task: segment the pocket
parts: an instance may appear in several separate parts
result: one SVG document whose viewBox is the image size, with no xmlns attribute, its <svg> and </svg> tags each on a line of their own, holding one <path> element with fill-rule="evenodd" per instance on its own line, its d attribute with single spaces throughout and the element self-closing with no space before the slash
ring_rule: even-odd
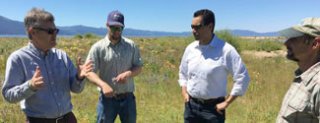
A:
<svg viewBox="0 0 320 123">
<path fill-rule="evenodd" d="M 309 100 L 310 98 L 309 93 L 303 90 L 299 90 L 292 98 L 288 103 L 287 109 L 286 110 L 283 115 L 286 119 L 291 120 L 298 117 L 306 117 L 306 115 L 309 115 L 308 112 L 309 109 L 307 108 L 310 104 Z"/>
<path fill-rule="evenodd" d="M 303 112 L 305 110 L 306 106 L 310 104 L 309 99 L 310 101 L 310 93 L 306 90 L 305 90 L 302 88 L 301 88 L 294 94 L 296 95 L 293 95 L 291 99 L 288 103 L 288 106 L 293 109 L 297 111 Z"/>
</svg>

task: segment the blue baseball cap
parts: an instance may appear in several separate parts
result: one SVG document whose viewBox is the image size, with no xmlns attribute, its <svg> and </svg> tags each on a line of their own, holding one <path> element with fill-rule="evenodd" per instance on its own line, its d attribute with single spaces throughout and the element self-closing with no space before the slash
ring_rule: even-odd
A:
<svg viewBox="0 0 320 123">
<path fill-rule="evenodd" d="M 120 26 L 124 27 L 124 17 L 122 13 L 116 10 L 117 11 L 114 11 L 110 12 L 108 16 L 107 23 L 109 26 Z"/>
</svg>

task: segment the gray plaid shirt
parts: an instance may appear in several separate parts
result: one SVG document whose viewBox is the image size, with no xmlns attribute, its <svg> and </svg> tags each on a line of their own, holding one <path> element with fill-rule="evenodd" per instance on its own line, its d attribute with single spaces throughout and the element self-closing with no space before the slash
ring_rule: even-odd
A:
<svg viewBox="0 0 320 123">
<path fill-rule="evenodd" d="M 128 78 L 126 83 L 122 84 L 116 83 L 117 82 L 112 82 L 112 78 L 116 77 L 120 74 L 134 67 L 138 67 L 143 65 L 143 63 L 140 54 L 139 48 L 135 45 L 133 41 L 124 37 L 122 37 L 120 42 L 114 45 L 112 44 L 108 38 L 108 36 L 106 36 L 106 37 L 99 41 L 94 44 L 91 48 L 87 57 L 87 60 L 91 59 L 93 61 L 94 67 L 94 72 L 99 73 L 99 77 L 103 80 L 107 82 L 117 94 L 122 93 L 129 92 L 133 92 L 134 90 L 134 81 L 132 77 Z"/>
<path fill-rule="evenodd" d="M 320 70 L 320 62 L 318 62 L 318 63 L 314 65 L 306 71 L 302 73 L 298 70 L 296 72 L 296 76 L 290 88 L 287 92 L 283 101 L 282 106 L 277 118 L 277 123 L 319 123 L 319 118 L 320 118 L 319 114 L 320 108 L 320 75 L 318 74 Z"/>
</svg>

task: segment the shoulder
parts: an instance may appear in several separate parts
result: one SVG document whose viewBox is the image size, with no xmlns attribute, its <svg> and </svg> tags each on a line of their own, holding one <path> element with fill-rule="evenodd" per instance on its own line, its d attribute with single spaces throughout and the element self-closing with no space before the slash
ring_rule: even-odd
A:
<svg viewBox="0 0 320 123">
<path fill-rule="evenodd" d="M 105 38 L 99 40 L 91 46 L 93 47 L 91 48 L 99 48 L 103 46 L 105 46 L 106 40 Z"/>
<path fill-rule="evenodd" d="M 320 89 L 320 74 L 319 76 L 320 73 L 317 74 L 313 77 L 311 81 L 315 83 L 319 88 Z M 318 66 L 317 71 L 320 71 L 320 69 Z M 320 90 L 319 90 L 319 91 L 320 91 Z"/>
<path fill-rule="evenodd" d="M 132 40 L 128 38 L 124 37 L 122 37 L 123 42 L 132 46 L 136 45 L 134 44 L 136 43 Z"/>
<path fill-rule="evenodd" d="M 320 97 L 320 77 L 317 73 L 317 75 L 315 75 L 311 81 L 312 82 L 308 84 L 312 84 L 312 90 L 313 88 L 312 93 L 313 96 L 317 96 Z M 320 102 L 320 98 L 318 101 Z"/>
<path fill-rule="evenodd" d="M 98 41 L 92 45 L 90 50 L 91 52 L 94 51 L 100 51 L 102 48 L 103 50 L 106 45 L 106 39 L 104 38 Z"/>
<path fill-rule="evenodd" d="M 223 49 L 225 52 L 234 54 L 234 53 L 238 54 L 238 53 L 234 46 L 233 46 L 227 42 L 225 42 L 225 44 L 223 48 Z"/>
<path fill-rule="evenodd" d="M 217 47 L 217 48 L 221 49 L 224 54 L 231 55 L 238 55 L 238 53 L 234 46 L 233 46 L 229 43 L 221 39 L 216 36 L 214 40 L 215 42 L 216 40 L 215 44 Z"/>
<path fill-rule="evenodd" d="M 218 42 L 216 44 L 225 51 L 231 51 L 235 50 L 234 46 L 233 46 L 229 43 L 225 41 L 224 40 L 219 38 L 220 37 L 216 37 L 214 41 Z"/>
<path fill-rule="evenodd" d="M 199 42 L 197 41 L 193 41 L 193 42 L 189 44 L 186 48 L 186 50 L 190 50 L 195 48 L 195 47 L 199 45 Z"/>
<path fill-rule="evenodd" d="M 19 59 L 20 58 L 26 57 L 27 55 L 28 49 L 25 45 L 25 47 L 23 47 L 13 52 L 9 55 L 8 60 L 14 60 L 15 61 Z"/>
</svg>

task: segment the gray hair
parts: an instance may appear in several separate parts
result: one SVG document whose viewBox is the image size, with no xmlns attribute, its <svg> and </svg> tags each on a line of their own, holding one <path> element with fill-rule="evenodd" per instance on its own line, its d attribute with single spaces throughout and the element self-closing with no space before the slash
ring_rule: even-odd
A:
<svg viewBox="0 0 320 123">
<path fill-rule="evenodd" d="M 27 14 L 24 19 L 24 22 L 25 28 L 27 32 L 28 33 L 28 31 L 27 31 L 30 27 L 34 27 L 39 26 L 44 22 L 54 22 L 54 18 L 52 14 L 48 12 L 43 9 L 39 8 L 32 8 Z M 30 34 L 27 35 L 29 35 L 30 40 L 31 38 Z"/>
</svg>

